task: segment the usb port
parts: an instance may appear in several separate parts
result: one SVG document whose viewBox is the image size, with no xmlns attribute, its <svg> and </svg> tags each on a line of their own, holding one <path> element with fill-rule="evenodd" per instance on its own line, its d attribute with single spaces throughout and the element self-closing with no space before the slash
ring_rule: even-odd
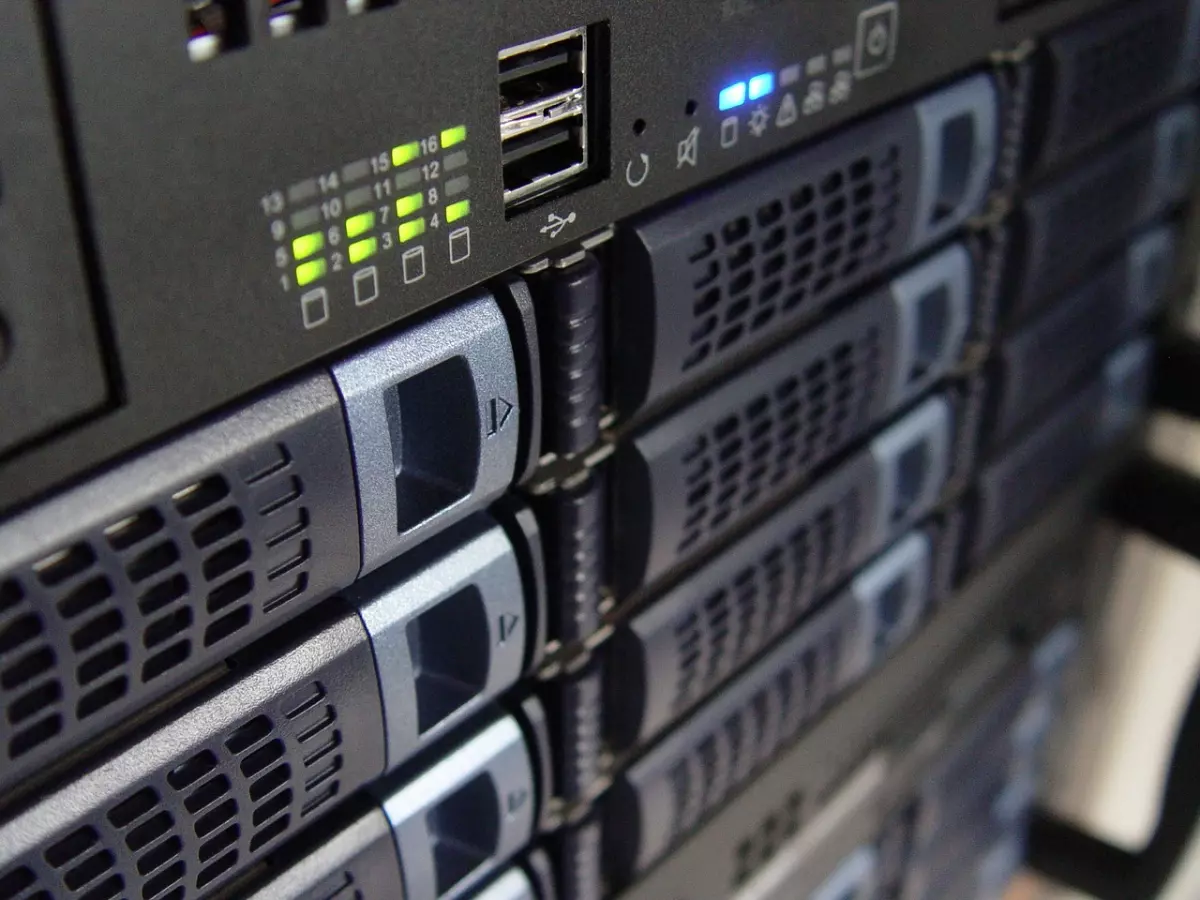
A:
<svg viewBox="0 0 1200 900">
<path fill-rule="evenodd" d="M 268 0 L 268 21 L 270 32 L 273 37 L 284 37 L 303 29 L 322 25 L 325 20 L 324 0 Z"/>
<path fill-rule="evenodd" d="M 203 62 L 213 59 L 223 53 L 246 46 L 248 42 L 248 31 L 243 0 L 185 0 L 184 6 L 186 17 L 188 55 L 193 62 Z"/>
<path fill-rule="evenodd" d="M 571 122 L 557 122 L 521 134 L 503 143 L 502 165 L 506 205 L 511 206 L 545 193 L 570 180 L 587 168 L 587 145 L 582 122 Z"/>
<path fill-rule="evenodd" d="M 589 72 L 588 28 L 581 27 L 502 50 L 498 57 L 503 180 L 505 205 L 510 211 L 537 198 L 560 192 L 567 185 L 585 176 L 592 162 L 589 146 L 591 119 L 588 88 Z"/>
</svg>

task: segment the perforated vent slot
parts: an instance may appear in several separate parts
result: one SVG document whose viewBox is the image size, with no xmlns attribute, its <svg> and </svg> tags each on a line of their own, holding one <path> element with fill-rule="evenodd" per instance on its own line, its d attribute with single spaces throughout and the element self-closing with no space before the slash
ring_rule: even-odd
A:
<svg viewBox="0 0 1200 900">
<path fill-rule="evenodd" d="M 789 792 L 782 804 L 765 815 L 749 833 L 737 843 L 735 852 L 737 861 L 734 883 L 739 886 L 749 880 L 752 875 L 773 858 L 787 840 L 797 833 L 802 822 L 803 800 L 802 792 L 794 790 Z"/>
<path fill-rule="evenodd" d="M 154 695 L 213 663 L 228 651 L 232 638 L 257 625 L 260 618 L 291 604 L 307 592 L 312 545 L 309 534 L 312 512 L 305 501 L 304 481 L 286 446 L 278 443 L 245 460 L 245 470 L 213 473 L 136 512 L 97 529 L 84 540 L 53 552 L 0 580 L 0 738 L 4 762 L 19 761 L 35 751 L 51 756 L 56 738 L 66 741 L 77 724 L 112 723 Z"/>
<path fill-rule="evenodd" d="M 783 317 L 790 317 L 837 294 L 879 267 L 893 249 L 890 242 L 897 227 L 895 215 L 901 201 L 900 147 L 891 145 L 815 173 L 785 194 L 724 223 L 718 230 L 698 235 L 688 256 L 693 294 L 688 352 L 681 366 L 685 371 L 735 349 L 747 339 Z"/>
<path fill-rule="evenodd" d="M 805 614 L 822 592 L 828 591 L 849 571 L 863 515 L 862 496 L 855 486 L 825 505 L 815 508 L 806 520 L 796 525 L 782 541 L 765 544 L 755 559 L 715 585 L 703 569 L 698 578 L 710 591 L 672 623 L 680 664 L 672 707 L 678 712 L 690 706 Z"/>
<path fill-rule="evenodd" d="M 1066 39 L 1057 46 L 1061 71 L 1060 79 L 1067 87 L 1062 102 L 1061 133 L 1073 136 L 1099 134 L 1129 110 L 1137 108 L 1170 86 L 1176 69 L 1181 23 L 1177 5 L 1150 2 L 1136 5 L 1136 11 L 1123 10 L 1117 15 L 1126 20 L 1121 28 L 1110 25 L 1108 20 L 1081 31 L 1077 40 Z"/>
<path fill-rule="evenodd" d="M 980 482 L 985 515 L 974 549 L 976 558 L 989 549 L 1001 538 L 1021 525 L 1057 491 L 1067 484 L 1098 448 L 1097 433 L 1102 412 L 1099 386 L 1093 386 L 1063 405 L 1051 418 L 982 472 Z"/>
<path fill-rule="evenodd" d="M 688 749 L 662 769 L 673 804 L 672 841 L 682 837 L 698 819 L 723 803 L 734 789 L 789 742 L 801 726 L 823 711 L 836 690 L 843 646 L 851 620 L 842 617 L 816 623 L 749 672 L 730 691 L 721 715 L 706 714 L 703 707 L 693 723 L 683 727 L 690 732 Z M 657 766 L 653 750 L 639 765 Z M 723 754 L 729 761 L 727 765 L 718 764 Z"/>
<path fill-rule="evenodd" d="M 674 823 L 673 830 L 678 833 L 688 828 L 687 814 L 692 805 L 693 781 L 687 760 L 685 759 L 672 768 L 669 777 L 674 814 Z"/>
<path fill-rule="evenodd" d="M 1013 286 L 1025 296 L 1024 303 L 1049 297 L 1079 281 L 1100 257 L 1126 237 L 1136 226 L 1163 211 L 1172 203 L 1174 189 L 1153 176 L 1160 168 L 1155 128 L 1179 124 L 1173 133 L 1190 135 L 1192 120 L 1185 111 L 1172 110 L 1159 117 L 1159 125 L 1138 131 L 1057 182 L 1030 196 L 1025 202 L 1026 233 L 1024 253 L 1027 261 L 1023 282 Z"/>
<path fill-rule="evenodd" d="M 281 700 L 280 715 L 257 714 L 176 765 L 141 784 L 103 812 L 80 823 L 75 830 L 0 876 L 0 900 L 31 900 L 46 897 L 76 900 L 106 900 L 120 896 L 145 900 L 184 900 L 210 892 L 222 881 L 300 826 L 302 820 L 338 794 L 342 739 L 337 712 L 321 683 L 314 681 Z"/>
<path fill-rule="evenodd" d="M 797 374 L 781 381 L 694 438 L 681 456 L 685 465 L 686 520 L 676 551 L 683 554 L 726 525 L 740 513 L 760 502 L 774 489 L 799 478 L 857 438 L 870 423 L 872 405 L 881 379 L 881 334 L 876 328 L 868 328 L 860 338 L 835 342 Z"/>
<path fill-rule="evenodd" d="M 1103 251 L 1106 243 L 1132 222 L 1114 221 L 1114 213 L 1131 213 L 1136 209 L 1142 191 L 1144 174 L 1137 175 L 1142 157 L 1138 146 L 1130 146 L 1094 170 L 1094 177 L 1080 180 L 1070 185 L 1056 196 L 1047 225 L 1047 231 L 1055 237 L 1054 251 L 1050 258 L 1062 257 L 1059 263 L 1048 262 L 1049 274 L 1056 285 L 1065 281 L 1057 272 L 1072 270 L 1079 266 L 1079 258 L 1088 259 Z"/>
</svg>

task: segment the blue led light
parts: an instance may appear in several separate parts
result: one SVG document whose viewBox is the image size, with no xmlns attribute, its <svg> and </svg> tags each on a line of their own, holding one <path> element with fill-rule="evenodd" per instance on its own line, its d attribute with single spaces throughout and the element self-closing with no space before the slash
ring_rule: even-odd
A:
<svg viewBox="0 0 1200 900">
<path fill-rule="evenodd" d="M 763 73 L 754 76 L 749 81 L 749 100 L 755 100 L 765 96 L 773 92 L 775 85 L 774 73 Z"/>
<path fill-rule="evenodd" d="M 747 90 L 747 86 L 745 82 L 739 82 L 728 86 L 721 90 L 719 96 L 719 109 L 723 111 L 743 105 L 746 101 Z"/>
</svg>

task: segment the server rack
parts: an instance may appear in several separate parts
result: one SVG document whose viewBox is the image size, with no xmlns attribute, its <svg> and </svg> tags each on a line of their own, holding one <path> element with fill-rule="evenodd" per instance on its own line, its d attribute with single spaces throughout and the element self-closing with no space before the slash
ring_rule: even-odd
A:
<svg viewBox="0 0 1200 900">
<path fill-rule="evenodd" d="M 20 2 L 0 14 L 0 187 L 0 785 L 0 900 L 296 896 L 602 900 L 617 896 L 774 896 L 782 884 L 815 897 L 994 896 L 1024 853 L 1039 741 L 1079 610 L 1063 583 L 1093 567 L 1085 538 L 1113 483 L 1120 517 L 1189 546 L 1170 514 L 1196 494 L 1187 478 L 1131 459 L 1148 402 L 1189 410 L 1193 349 L 1166 327 L 1195 262 L 1194 186 L 1200 147 L 1200 2 L 1192 0 L 918 3 L 857 1 L 837 10 L 790 2 L 649 5 L 607 0 L 591 10 L 468 0 L 452 12 L 413 0 L 198 0 L 162 5 Z M 1113 854 L 1038 813 L 1029 844 L 1036 865 L 1077 876 L 1066 850 Z M 921 737 L 970 729 L 990 776 L 964 788 Z M 1163 873 L 1187 813 L 1171 807 L 1158 844 L 1109 889 L 1139 898 Z M 940 691 L 965 680 L 994 718 L 980 727 Z M 409 34 L 413 74 L 379 66 Z M 974 857 L 955 842 L 969 831 L 988 848 Z M 63 234 L 57 259 L 30 235 Z M 1016 625 L 1043 645 L 996 640 Z M 290 144 L 300 122 L 326 123 Z"/>
</svg>

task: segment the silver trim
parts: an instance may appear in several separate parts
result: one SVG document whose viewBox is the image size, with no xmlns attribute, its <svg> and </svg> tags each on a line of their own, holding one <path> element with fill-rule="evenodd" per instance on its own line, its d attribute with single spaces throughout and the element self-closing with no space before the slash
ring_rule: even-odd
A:
<svg viewBox="0 0 1200 900">
<path fill-rule="evenodd" d="M 462 896 L 532 839 L 537 811 L 534 764 L 522 730 L 512 716 L 504 716 L 414 779 L 382 798 L 382 808 L 392 827 L 406 887 L 407 900 L 448 900 Z M 441 894 L 438 890 L 435 854 L 438 807 L 479 776 L 486 776 L 496 794 L 497 838 L 491 854 Z M 487 815 L 488 809 L 477 809 L 474 814 Z"/>
<path fill-rule="evenodd" d="M 502 112 L 500 119 L 501 135 L 503 141 L 535 130 L 573 116 L 582 116 L 586 111 L 586 90 L 582 87 L 552 95 L 549 97 Z"/>
<path fill-rule="evenodd" d="M 588 108 L 587 85 L 588 76 L 587 27 L 583 26 L 500 50 L 498 57 L 498 64 L 519 55 L 565 42 L 578 40 L 578 71 L 581 77 L 581 86 L 502 110 L 500 116 L 501 142 L 553 126 L 576 117 L 580 118 L 577 141 L 581 160 L 565 168 L 536 178 L 525 184 L 504 191 L 504 205 L 510 206 L 542 193 L 586 171 L 590 164 L 590 153 L 588 141 Z"/>
</svg>

